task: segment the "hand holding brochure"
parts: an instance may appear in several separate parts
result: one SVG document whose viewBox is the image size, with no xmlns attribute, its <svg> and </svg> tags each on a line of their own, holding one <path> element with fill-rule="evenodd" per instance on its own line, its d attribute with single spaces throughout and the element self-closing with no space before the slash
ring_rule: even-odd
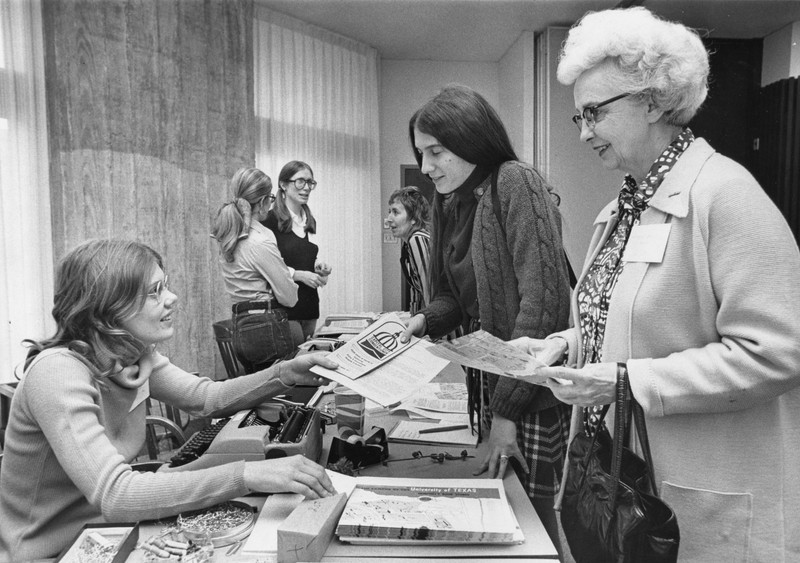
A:
<svg viewBox="0 0 800 563">
<path fill-rule="evenodd" d="M 483 330 L 479 330 L 459 338 L 439 343 L 430 350 L 432 354 L 460 365 L 508 377 L 519 379 L 536 384 L 541 384 L 547 379 L 535 374 L 535 369 L 547 366 L 529 354 Z"/>
<path fill-rule="evenodd" d="M 328 357 L 340 365 L 335 371 L 351 380 L 355 380 L 401 353 L 415 344 L 419 339 L 412 336 L 408 342 L 401 343 L 399 336 L 405 331 L 406 326 L 394 312 L 383 316 L 345 344 L 332 353 Z"/>
</svg>

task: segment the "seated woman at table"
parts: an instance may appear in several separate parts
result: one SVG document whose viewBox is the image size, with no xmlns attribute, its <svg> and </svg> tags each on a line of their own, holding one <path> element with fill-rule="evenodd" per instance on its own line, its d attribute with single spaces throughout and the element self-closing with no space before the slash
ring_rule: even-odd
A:
<svg viewBox="0 0 800 563">
<path fill-rule="evenodd" d="M 409 310 L 413 316 L 426 306 L 430 300 L 429 268 L 430 244 L 430 204 L 417 186 L 406 186 L 393 191 L 388 200 L 389 206 L 387 221 L 393 236 L 401 239 L 401 265 L 403 274 L 409 286 Z"/>
<path fill-rule="evenodd" d="M 311 365 L 336 366 L 321 354 L 305 355 L 253 374 L 225 381 L 214 381 L 185 372 L 156 351 L 156 346 L 173 336 L 177 296 L 169 290 L 161 256 L 149 247 L 133 241 L 91 240 L 80 245 L 65 256 L 58 268 L 53 313 L 57 328 L 51 338 L 31 342 L 24 376 L 13 398 L 7 431 L 0 485 L 0 556 L 16 561 L 57 556 L 87 522 L 127 522 L 168 517 L 189 510 L 202 508 L 254 492 L 298 492 L 310 498 L 327 497 L 336 491 L 322 467 L 300 455 L 278 459 L 230 463 L 207 469 L 169 472 L 136 472 L 129 463 L 145 445 L 145 399 L 149 396 L 201 417 L 219 417 L 253 407 L 297 384 L 318 385 L 325 381 L 309 372 Z"/>
<path fill-rule="evenodd" d="M 217 240 L 220 250 L 220 264 L 226 289 L 233 302 L 232 308 L 234 324 L 246 323 L 249 329 L 241 333 L 234 330 L 233 345 L 239 360 L 256 370 L 268 366 L 277 359 L 284 356 L 303 341 L 302 330 L 298 324 L 295 337 L 288 323 L 278 324 L 274 321 L 288 318 L 288 310 L 298 303 L 298 286 L 293 279 L 294 271 L 286 265 L 273 232 L 260 222 L 266 219 L 273 199 L 271 179 L 261 170 L 254 168 L 242 168 L 235 173 L 230 184 L 232 199 L 221 206 L 213 225 L 212 236 Z"/>
</svg>

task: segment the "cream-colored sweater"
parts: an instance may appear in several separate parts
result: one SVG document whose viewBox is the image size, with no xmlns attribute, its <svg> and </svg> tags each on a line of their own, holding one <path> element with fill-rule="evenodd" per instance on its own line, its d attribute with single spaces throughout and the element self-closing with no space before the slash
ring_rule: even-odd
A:
<svg viewBox="0 0 800 563">
<path fill-rule="evenodd" d="M 703 139 L 696 139 L 670 171 L 641 218 L 641 224 L 672 224 L 662 264 L 627 263 L 615 288 L 609 307 L 602 357 L 603 362 L 627 362 L 633 394 L 644 408 L 660 494 L 676 511 L 681 531 L 680 561 L 748 561 L 779 562 L 800 561 L 800 253 L 787 223 L 752 176 L 737 163 L 715 152 Z M 615 201 L 599 214 L 586 262 L 590 264 L 616 225 Z M 571 361 L 583 365 L 581 342 L 575 329 L 559 334 L 569 340 Z M 573 434 L 580 424 L 577 409 L 573 417 Z M 573 321 L 577 327 L 577 307 L 573 297 Z"/>
<path fill-rule="evenodd" d="M 37 360 L 27 372 L 13 399 L 0 478 L 0 561 L 4 552 L 12 562 L 56 556 L 87 522 L 127 522 L 171 516 L 183 511 L 204 507 L 249 493 L 244 482 L 244 461 L 199 471 L 143 473 L 133 471 L 128 463 L 141 450 L 145 436 L 145 405 L 136 389 L 123 388 L 108 380 L 102 385 L 93 377 L 89 368 L 73 354 L 62 349 Z M 151 398 L 172 404 L 183 410 L 202 416 L 221 416 L 256 404 L 286 390 L 271 369 L 225 382 L 217 382 L 186 373 L 155 352 L 152 356 L 154 367 L 148 381 Z"/>
</svg>

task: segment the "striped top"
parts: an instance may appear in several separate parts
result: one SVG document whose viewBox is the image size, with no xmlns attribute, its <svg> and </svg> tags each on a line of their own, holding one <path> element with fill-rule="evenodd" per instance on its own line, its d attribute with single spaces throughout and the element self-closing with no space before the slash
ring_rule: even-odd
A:
<svg viewBox="0 0 800 563">
<path fill-rule="evenodd" d="M 417 231 L 410 237 L 408 242 L 403 242 L 401 252 L 401 266 L 405 277 L 409 284 L 410 294 L 409 304 L 411 315 L 415 314 L 429 303 L 430 299 L 429 268 L 429 258 L 430 236 L 428 230 L 422 229 Z"/>
</svg>

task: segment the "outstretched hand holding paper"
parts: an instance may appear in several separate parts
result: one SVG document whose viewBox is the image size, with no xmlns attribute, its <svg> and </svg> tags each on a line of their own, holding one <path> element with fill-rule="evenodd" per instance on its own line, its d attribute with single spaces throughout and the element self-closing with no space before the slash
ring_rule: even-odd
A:
<svg viewBox="0 0 800 563">
<path fill-rule="evenodd" d="M 383 316 L 355 337 L 329 355 L 329 358 L 337 362 L 339 367 L 334 371 L 352 380 L 360 377 L 401 353 L 420 340 L 415 337 L 404 343 L 400 342 L 399 337 L 407 327 L 394 312 Z"/>
<path fill-rule="evenodd" d="M 432 354 L 464 366 L 508 377 L 519 379 L 536 384 L 542 384 L 547 378 L 535 374 L 536 369 L 547 366 L 531 355 L 510 343 L 504 341 L 483 330 L 480 330 L 459 338 L 437 344 L 429 350 Z"/>
</svg>

